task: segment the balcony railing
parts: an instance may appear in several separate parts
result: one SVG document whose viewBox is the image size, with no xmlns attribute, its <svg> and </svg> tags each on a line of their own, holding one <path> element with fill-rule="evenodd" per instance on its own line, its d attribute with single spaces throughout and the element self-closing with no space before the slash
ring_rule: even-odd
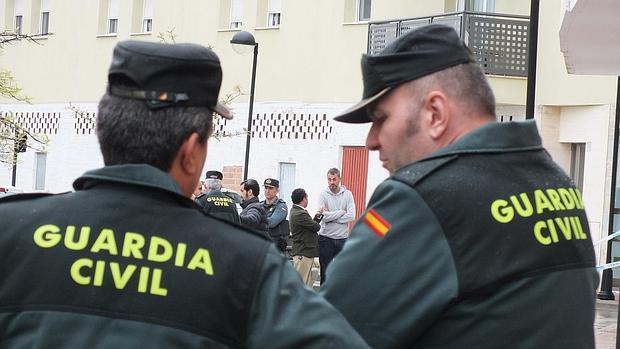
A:
<svg viewBox="0 0 620 349">
<path fill-rule="evenodd" d="M 472 12 L 460 12 L 431 16 L 400 20 L 377 22 L 370 22 L 368 32 L 368 46 L 367 53 L 371 55 L 376 54 L 397 38 L 411 30 L 433 23 L 443 24 L 453 27 L 471 50 L 478 64 L 482 67 L 486 74 L 510 76 L 527 76 L 528 56 L 529 44 L 528 46 L 529 17 L 525 16 Z"/>
</svg>

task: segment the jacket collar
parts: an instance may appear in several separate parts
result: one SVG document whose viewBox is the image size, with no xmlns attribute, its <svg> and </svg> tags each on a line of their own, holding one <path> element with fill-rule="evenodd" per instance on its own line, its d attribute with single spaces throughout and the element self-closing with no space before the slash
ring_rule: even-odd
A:
<svg viewBox="0 0 620 349">
<path fill-rule="evenodd" d="M 132 185 L 159 189 L 179 195 L 184 196 L 177 182 L 166 173 L 152 166 L 145 164 L 125 164 L 123 165 L 113 165 L 86 172 L 74 181 L 73 186 L 75 190 L 86 190 L 100 183 L 106 182 L 111 183 L 131 184 Z"/>
<path fill-rule="evenodd" d="M 508 122 L 504 123 L 496 122 L 490 122 L 476 129 L 449 145 L 428 156 L 424 160 L 453 155 L 468 153 L 492 153 L 522 151 L 539 150 L 543 149 L 542 142 L 534 121 L 529 120 L 520 122 Z"/>
<path fill-rule="evenodd" d="M 257 202 L 259 202 L 258 197 L 255 197 L 255 196 L 245 201 L 241 204 L 242 209 L 243 208 L 245 208 L 251 204 Z"/>
</svg>

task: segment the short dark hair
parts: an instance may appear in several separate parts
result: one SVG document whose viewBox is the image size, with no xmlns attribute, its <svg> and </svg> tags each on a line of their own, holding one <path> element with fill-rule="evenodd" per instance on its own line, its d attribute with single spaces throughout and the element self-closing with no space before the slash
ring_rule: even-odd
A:
<svg viewBox="0 0 620 349">
<path fill-rule="evenodd" d="M 307 195 L 306 191 L 302 188 L 297 188 L 292 191 L 291 197 L 293 204 L 299 204 Z"/>
<path fill-rule="evenodd" d="M 458 100 L 474 114 L 478 115 L 481 113 L 490 116 L 495 116 L 495 97 L 481 67 L 475 63 L 466 63 L 450 67 L 413 81 L 409 82 L 409 88 L 413 95 L 418 96 L 422 96 L 429 92 L 431 89 L 439 87 L 450 97 Z"/>
<path fill-rule="evenodd" d="M 110 95 L 106 93 L 99 103 L 97 119 L 97 135 L 105 165 L 111 165 L 135 163 L 149 164 L 166 172 L 170 169 L 173 160 L 183 142 L 193 133 L 198 133 L 201 143 L 207 142 L 211 131 L 213 112 L 205 107 L 170 107 L 158 109 L 149 109 L 144 101 L 123 98 Z"/>
<path fill-rule="evenodd" d="M 341 171 L 337 168 L 330 168 L 327 172 L 328 176 L 330 173 L 331 175 L 335 175 L 339 177 L 341 177 L 340 172 Z"/>
<path fill-rule="evenodd" d="M 254 196 L 258 197 L 260 193 L 260 186 L 258 182 L 256 180 L 252 179 L 248 179 L 240 183 L 240 185 L 243 185 L 244 190 L 249 191 L 251 190 Z"/>
</svg>

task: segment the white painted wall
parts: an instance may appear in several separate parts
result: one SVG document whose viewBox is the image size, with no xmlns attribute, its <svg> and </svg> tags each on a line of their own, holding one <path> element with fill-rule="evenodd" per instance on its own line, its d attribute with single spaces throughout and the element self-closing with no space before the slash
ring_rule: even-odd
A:
<svg viewBox="0 0 620 349">
<path fill-rule="evenodd" d="M 586 149 L 584 169 L 583 198 L 590 224 L 590 228 L 594 241 L 598 240 L 607 235 L 608 207 L 607 197 L 608 171 L 606 164 L 611 161 L 611 155 L 609 147 L 609 136 L 613 131 L 609 122 L 612 111 L 611 105 L 598 105 L 594 106 L 575 106 L 571 107 L 565 106 L 560 108 L 559 143 L 586 143 Z"/>
<path fill-rule="evenodd" d="M 341 168 L 341 154 L 343 146 L 363 146 L 369 125 L 351 125 L 339 123 L 330 120 L 332 131 L 327 140 L 272 139 L 253 138 L 251 142 L 249 168 L 249 177 L 257 179 L 261 183 L 265 178 L 279 176 L 279 162 L 290 162 L 296 164 L 296 182 L 293 186 L 305 188 L 310 197 L 309 207 L 311 211 L 317 208 L 316 203 L 319 192 L 327 187 L 326 176 L 327 170 L 332 167 Z M 103 166 L 103 161 L 99 151 L 96 135 L 77 135 L 74 129 L 74 114 L 69 108 L 68 104 L 37 104 L 33 105 L 0 105 L 0 110 L 61 112 L 59 134 L 50 136 L 50 142 L 47 147 L 48 152 L 45 190 L 52 192 L 61 192 L 71 190 L 73 180 L 86 171 Z M 221 169 L 225 166 L 237 165 L 242 167 L 244 163 L 246 137 L 244 135 L 210 140 L 205 169 Z M 313 113 L 326 114 L 329 119 L 337 112 L 346 109 L 349 105 L 344 103 L 322 104 L 290 103 L 268 103 L 257 103 L 254 108 L 254 113 Z M 28 191 L 34 189 L 34 152 L 30 150 L 20 156 L 16 186 Z M 382 168 L 377 154 L 373 153 L 369 156 L 369 166 L 367 190 L 367 201 L 375 188 L 389 173 Z M 247 103 L 237 103 L 232 105 L 236 118 L 227 124 L 225 129 L 232 132 L 241 131 L 247 126 Z M 3 166 L 0 170 L 0 183 L 9 184 L 11 179 L 11 168 Z M 92 103 L 72 104 L 84 112 L 96 112 L 96 105 Z"/>
</svg>

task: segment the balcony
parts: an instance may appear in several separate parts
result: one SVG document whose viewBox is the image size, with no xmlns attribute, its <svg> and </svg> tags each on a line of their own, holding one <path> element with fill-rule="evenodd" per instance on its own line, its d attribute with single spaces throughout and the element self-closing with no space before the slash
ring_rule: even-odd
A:
<svg viewBox="0 0 620 349">
<path fill-rule="evenodd" d="M 486 74 L 504 76 L 527 77 L 529 44 L 528 46 L 529 16 L 524 16 L 488 13 L 470 12 L 466 11 L 439 15 L 391 21 L 371 22 L 368 28 L 368 46 L 367 53 L 371 55 L 376 54 L 398 37 L 412 30 L 432 23 L 443 24 L 454 28 L 472 52 L 476 60 Z"/>
</svg>

